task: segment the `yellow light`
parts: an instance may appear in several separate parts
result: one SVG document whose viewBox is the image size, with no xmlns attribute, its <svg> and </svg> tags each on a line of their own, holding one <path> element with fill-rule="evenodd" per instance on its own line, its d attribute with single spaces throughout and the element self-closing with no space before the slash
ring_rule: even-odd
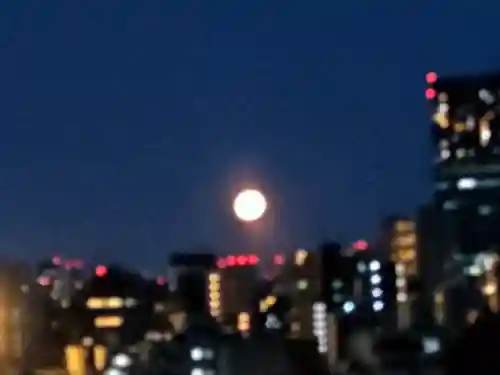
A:
<svg viewBox="0 0 500 375">
<path fill-rule="evenodd" d="M 211 273 L 209 276 L 209 281 L 215 283 L 221 282 L 220 281 L 220 275 L 217 273 Z"/>
<path fill-rule="evenodd" d="M 106 307 L 110 309 L 118 309 L 123 308 L 124 304 L 124 302 L 122 298 L 116 297 L 111 297 L 106 300 Z"/>
<path fill-rule="evenodd" d="M 79 345 L 70 345 L 65 348 L 66 369 L 69 375 L 85 375 L 86 371 L 85 358 L 85 351 L 83 347 Z"/>
<path fill-rule="evenodd" d="M 455 131 L 458 132 L 463 132 L 465 129 L 466 128 L 464 123 L 460 122 L 459 122 L 457 123 L 456 123 L 454 127 L 455 127 Z"/>
<path fill-rule="evenodd" d="M 415 229 L 415 225 L 413 222 L 405 220 L 400 220 L 396 222 L 396 231 L 400 232 L 401 231 L 412 231 Z"/>
<path fill-rule="evenodd" d="M 220 292 L 214 291 L 215 292 L 210 292 L 210 295 L 209 296 L 212 301 L 219 301 L 220 299 Z"/>
<path fill-rule="evenodd" d="M 89 309 L 103 309 L 106 307 L 105 300 L 101 298 L 89 298 L 86 304 Z"/>
<path fill-rule="evenodd" d="M 102 371 L 106 367 L 107 357 L 107 348 L 101 345 L 96 345 L 94 348 L 94 363 L 95 367 L 98 371 Z"/>
<path fill-rule="evenodd" d="M 118 316 L 101 316 L 94 319 L 94 323 L 95 327 L 100 328 L 113 328 L 120 327 L 123 323 L 123 318 Z"/>
<path fill-rule="evenodd" d="M 497 290 L 497 287 L 495 283 L 493 282 L 489 282 L 484 286 L 483 291 L 483 292 L 486 296 L 490 296 L 495 294 Z"/>
<path fill-rule="evenodd" d="M 266 303 L 268 306 L 269 307 L 273 306 L 276 302 L 276 297 L 272 295 L 271 295 L 266 298 Z"/>
<path fill-rule="evenodd" d="M 268 309 L 268 306 L 266 302 L 266 300 L 261 300 L 259 304 L 259 311 L 263 313 L 264 311 L 265 313 Z"/>
<path fill-rule="evenodd" d="M 245 312 L 241 312 L 238 316 L 238 329 L 239 331 L 244 332 L 248 331 L 250 328 L 250 318 L 249 314 Z"/>
<path fill-rule="evenodd" d="M 295 261 L 296 265 L 301 266 L 303 265 L 308 255 L 307 251 L 300 249 L 296 251 L 295 257 Z"/>
<path fill-rule="evenodd" d="M 210 301 L 210 303 L 209 304 L 212 309 L 216 309 L 220 308 L 220 301 Z"/>
</svg>

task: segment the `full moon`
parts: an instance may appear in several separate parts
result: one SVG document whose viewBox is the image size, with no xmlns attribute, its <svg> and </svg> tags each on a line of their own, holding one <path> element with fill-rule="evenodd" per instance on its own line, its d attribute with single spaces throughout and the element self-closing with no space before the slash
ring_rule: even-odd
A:
<svg viewBox="0 0 500 375">
<path fill-rule="evenodd" d="M 242 221 L 249 222 L 255 221 L 259 219 L 263 216 L 267 209 L 267 201 L 263 194 L 259 190 L 247 189 L 249 190 L 244 190 L 238 193 L 233 203 L 233 208 L 234 212 L 238 219 Z"/>
</svg>

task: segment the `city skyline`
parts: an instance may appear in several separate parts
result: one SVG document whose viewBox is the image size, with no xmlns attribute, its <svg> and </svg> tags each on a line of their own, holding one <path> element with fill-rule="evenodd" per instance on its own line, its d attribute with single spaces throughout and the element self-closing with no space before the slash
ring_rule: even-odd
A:
<svg viewBox="0 0 500 375">
<path fill-rule="evenodd" d="M 119 257 L 128 264 L 140 262 L 149 267 L 167 258 L 165 253 L 204 244 L 226 251 L 248 242 L 249 235 L 234 218 L 230 208 L 236 190 L 248 184 L 262 189 L 269 198 L 273 234 L 257 244 L 265 248 L 312 245 L 331 235 L 346 241 L 373 237 L 384 214 L 412 214 L 417 205 L 426 202 L 431 194 L 430 112 L 424 97 L 426 71 L 446 75 L 458 72 L 474 73 L 499 68 L 491 47 L 496 3 L 473 15 L 448 0 L 439 6 L 415 9 L 409 4 L 393 4 L 386 8 L 367 2 L 348 4 L 320 3 L 318 9 L 306 8 L 296 1 L 278 9 L 266 3 L 212 5 L 194 1 L 170 6 L 159 2 L 114 7 L 104 3 L 94 10 L 78 4 L 24 6 L 12 3 L 0 17 L 4 39 L 0 62 L 2 111 L 0 217 L 0 254 L 28 258 L 57 254 L 107 260 Z M 465 49 L 468 42 L 474 43 L 474 54 Z"/>
</svg>

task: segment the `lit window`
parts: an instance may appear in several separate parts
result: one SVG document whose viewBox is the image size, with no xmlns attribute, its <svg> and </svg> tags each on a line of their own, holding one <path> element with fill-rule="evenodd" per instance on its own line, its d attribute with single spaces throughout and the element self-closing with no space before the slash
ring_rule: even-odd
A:
<svg viewBox="0 0 500 375">
<path fill-rule="evenodd" d="M 118 297 L 110 297 L 112 298 L 108 298 L 106 302 L 107 308 L 112 309 L 118 309 L 123 307 L 124 305 L 124 300 Z"/>
<path fill-rule="evenodd" d="M 457 188 L 460 190 L 470 190 L 476 188 L 477 184 L 477 180 L 473 178 L 463 178 L 457 181 Z"/>
<path fill-rule="evenodd" d="M 100 298 L 91 298 L 87 300 L 87 308 L 92 309 L 104 309 L 106 305 L 105 304 L 105 300 Z"/>
<path fill-rule="evenodd" d="M 100 328 L 113 328 L 120 327 L 123 323 L 123 318 L 122 318 L 118 316 L 102 316 L 94 319 L 94 323 L 95 327 Z"/>
</svg>

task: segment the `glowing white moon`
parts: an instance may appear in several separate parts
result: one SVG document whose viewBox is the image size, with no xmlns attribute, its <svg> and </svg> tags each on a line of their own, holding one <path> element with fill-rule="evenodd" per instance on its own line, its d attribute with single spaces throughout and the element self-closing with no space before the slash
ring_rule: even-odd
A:
<svg viewBox="0 0 500 375">
<path fill-rule="evenodd" d="M 238 219 L 247 222 L 255 221 L 259 219 L 263 216 L 267 209 L 267 201 L 264 195 L 258 190 L 248 189 L 240 192 L 236 197 L 233 203 L 233 208 L 234 212 Z"/>
</svg>

